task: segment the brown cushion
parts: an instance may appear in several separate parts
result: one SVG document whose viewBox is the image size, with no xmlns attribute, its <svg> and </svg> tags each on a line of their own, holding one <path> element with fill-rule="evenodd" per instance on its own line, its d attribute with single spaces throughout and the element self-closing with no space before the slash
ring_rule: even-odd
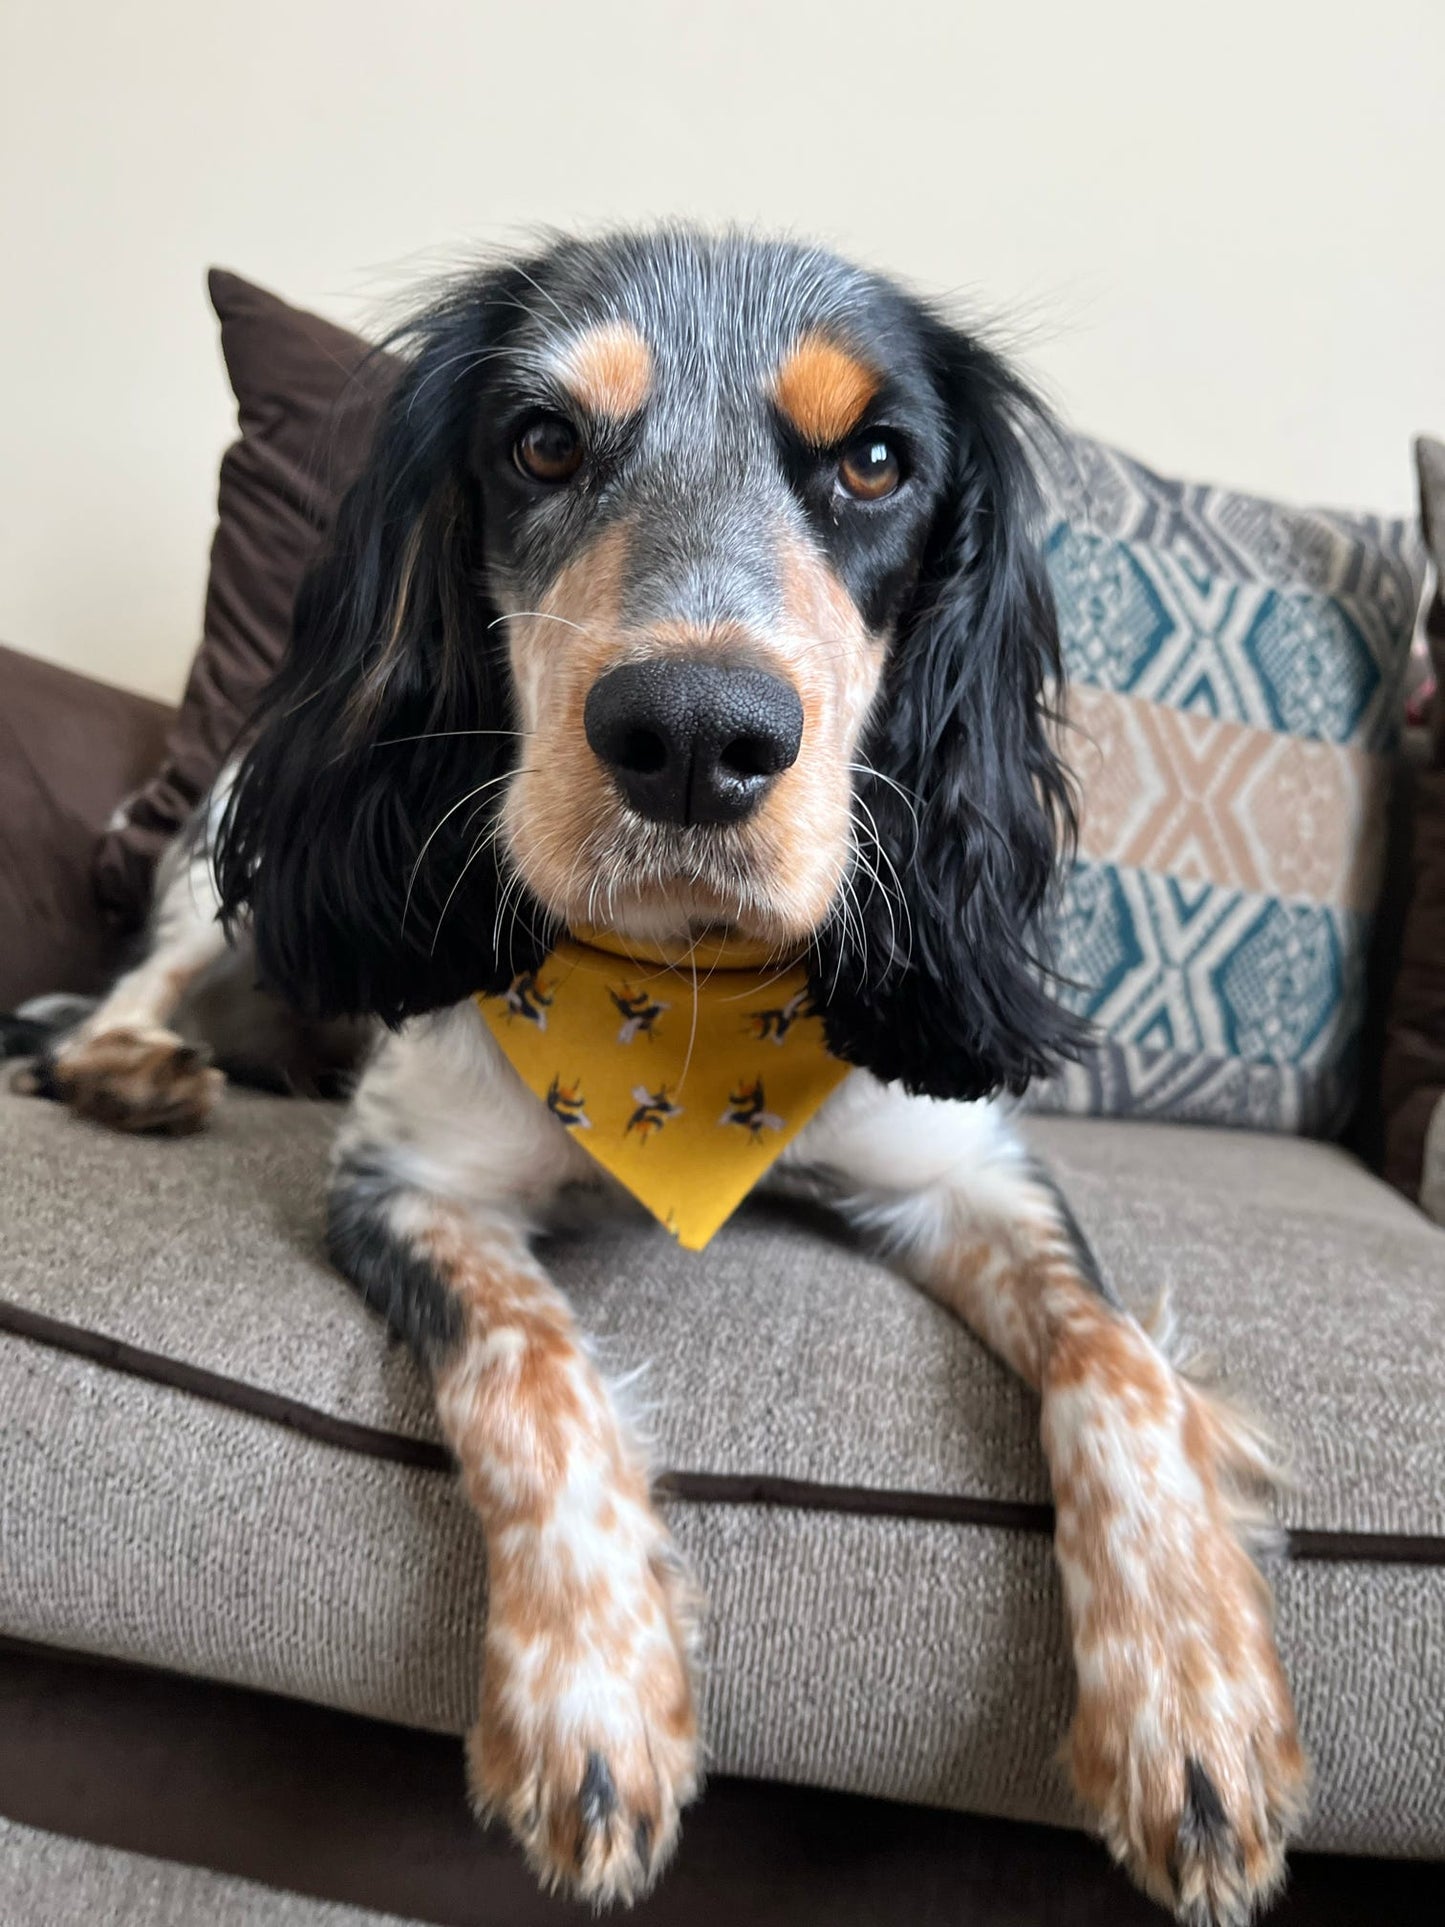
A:
<svg viewBox="0 0 1445 1927">
<path fill-rule="evenodd" d="M 1445 1099 L 1445 445 L 1422 437 L 1417 445 L 1422 522 L 1436 572 L 1436 587 L 1426 622 L 1441 688 L 1437 694 L 1432 768 L 1419 777 L 1415 791 L 1410 897 L 1390 1011 L 1382 1080 L 1385 1119 L 1385 1173 L 1410 1196 L 1419 1196 L 1425 1143 L 1433 1118 Z"/>
<path fill-rule="evenodd" d="M 133 926 L 145 916 L 157 855 L 219 773 L 286 644 L 299 579 L 364 455 L 380 395 L 394 372 L 394 360 L 346 330 L 298 309 L 226 270 L 210 271 L 209 294 L 221 327 L 221 346 L 238 406 L 240 436 L 222 460 L 202 638 L 160 768 L 126 804 L 122 818 L 101 840 L 95 859 L 95 888 L 105 910 L 122 925 Z"/>
<path fill-rule="evenodd" d="M 1425 615 L 1425 630 L 1430 650 L 1435 689 L 1431 715 L 1436 763 L 1445 764 L 1445 566 L 1441 566 L 1445 553 L 1445 443 L 1423 435 L 1416 442 L 1422 528 L 1436 572 L 1434 592 Z"/>
<path fill-rule="evenodd" d="M 57 990 L 88 992 L 101 988 L 117 961 L 117 939 L 100 916 L 89 886 L 88 869 L 96 838 L 120 799 L 156 764 L 172 714 L 165 706 L 0 648 L 0 1010 L 10 1010 L 30 995 Z"/>
</svg>

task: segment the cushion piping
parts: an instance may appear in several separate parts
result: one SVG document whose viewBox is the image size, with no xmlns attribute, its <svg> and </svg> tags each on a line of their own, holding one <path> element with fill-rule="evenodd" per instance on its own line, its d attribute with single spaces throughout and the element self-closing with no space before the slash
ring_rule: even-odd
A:
<svg viewBox="0 0 1445 1927">
<path fill-rule="evenodd" d="M 289 1397 L 0 1299 L 0 1331 L 293 1430 L 304 1437 L 367 1457 L 450 1474 L 455 1464 L 442 1444 L 345 1419 Z M 954 1494 L 825 1483 L 773 1475 L 664 1470 L 655 1481 L 661 1497 L 702 1505 L 756 1505 L 1042 1533 L 1053 1531 L 1053 1508 L 1047 1504 Z M 1291 1528 L 1284 1533 L 1286 1555 L 1294 1561 L 1445 1566 L 1445 1536 Z"/>
</svg>

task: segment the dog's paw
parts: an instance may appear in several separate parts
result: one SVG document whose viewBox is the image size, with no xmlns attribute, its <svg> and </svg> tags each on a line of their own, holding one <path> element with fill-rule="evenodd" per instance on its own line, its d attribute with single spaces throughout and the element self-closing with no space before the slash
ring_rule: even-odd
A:
<svg viewBox="0 0 1445 1927">
<path fill-rule="evenodd" d="M 1191 1927 L 1244 1927 L 1283 1882 L 1285 1844 L 1304 1809 L 1309 1777 L 1288 1685 L 1275 1644 L 1271 1592 L 1250 1551 L 1270 1536 L 1264 1495 L 1278 1479 L 1271 1442 L 1249 1417 L 1178 1370 L 1140 1327 L 1087 1299 L 1064 1297 L 1056 1318 L 1041 1423 L 1056 1501 L 1055 1547 L 1070 1619 L 1078 1688 L 1077 1708 L 1066 1751 L 1075 1786 L 1113 1854 L 1145 1891 Z"/>
<path fill-rule="evenodd" d="M 121 1131 L 183 1135 L 203 1129 L 224 1088 L 224 1074 L 211 1066 L 205 1052 L 163 1029 L 121 1028 L 73 1035 L 33 1072 L 33 1088 L 69 1106 L 77 1115 Z"/>
<path fill-rule="evenodd" d="M 525 1551 L 506 1579 L 494 1560 L 480 1718 L 469 1739 L 470 1782 L 478 1814 L 504 1818 L 544 1885 L 598 1905 L 633 1903 L 648 1890 L 677 1845 L 680 1810 L 699 1790 L 700 1760 L 689 1660 L 693 1608 L 687 1584 L 663 1540 L 636 1569 L 553 1590 L 521 1581 L 523 1572 L 538 1580 L 537 1560 Z"/>
<path fill-rule="evenodd" d="M 1306 1803 L 1308 1772 L 1288 1691 L 1272 1642 L 1266 1593 L 1240 1546 L 1221 1543 L 1209 1581 L 1190 1601 L 1174 1596 L 1163 1613 L 1139 1615 L 1079 1656 L 1080 1694 L 1067 1752 L 1074 1781 L 1112 1853 L 1144 1890 L 1189 1927 L 1244 1927 L 1278 1890 L 1285 1876 L 1285 1844 Z"/>
</svg>

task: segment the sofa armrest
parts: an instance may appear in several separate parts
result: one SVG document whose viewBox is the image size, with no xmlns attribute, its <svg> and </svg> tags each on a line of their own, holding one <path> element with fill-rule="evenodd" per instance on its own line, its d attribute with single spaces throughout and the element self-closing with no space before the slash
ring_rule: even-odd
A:
<svg viewBox="0 0 1445 1927">
<path fill-rule="evenodd" d="M 1435 1110 L 1445 1101 L 1445 767 L 1424 770 L 1417 778 L 1412 816 L 1411 891 L 1400 944 L 1399 962 L 1393 985 L 1382 1084 L 1386 1129 L 1384 1175 L 1412 1198 L 1420 1195 L 1425 1142 Z"/>
<path fill-rule="evenodd" d="M 56 990 L 87 992 L 99 989 L 118 963 L 121 939 L 101 915 L 90 880 L 96 842 L 116 804 L 154 773 L 173 714 L 165 706 L 0 647 L 0 1010 L 12 1009 L 29 995 Z"/>
</svg>

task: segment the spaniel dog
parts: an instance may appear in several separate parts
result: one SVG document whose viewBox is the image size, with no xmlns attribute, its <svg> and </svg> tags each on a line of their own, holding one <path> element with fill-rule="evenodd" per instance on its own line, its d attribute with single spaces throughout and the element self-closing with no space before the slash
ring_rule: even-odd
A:
<svg viewBox="0 0 1445 1927">
<path fill-rule="evenodd" d="M 1187 1377 L 1101 1280 L 1062 1201 L 1015 1135 L 1006 1101 L 1079 1041 L 1049 990 L 1039 925 L 1073 817 L 1053 721 L 1061 664 L 1026 443 L 1045 426 L 1029 390 L 994 352 L 888 281 L 807 246 L 670 230 L 558 243 L 460 282 L 419 316 L 369 460 L 297 602 L 291 651 L 196 854 L 176 858 L 152 952 L 41 1070 L 51 1092 L 113 1123 L 183 1128 L 209 1108 L 219 1076 L 168 1027 L 177 1000 L 234 932 L 254 947 L 260 980 L 309 1020 L 374 1018 L 378 1033 L 334 1154 L 329 1223 L 333 1259 L 418 1356 L 487 1542 L 490 1601 L 470 1777 L 479 1809 L 504 1816 L 541 1878 L 597 1903 L 633 1900 L 657 1877 L 699 1782 L 689 1586 L 652 1497 L 642 1445 L 533 1245 L 561 1217 L 633 1206 L 605 1165 L 580 1084 L 535 1091 L 515 1070 L 483 1006 L 502 998 L 520 1026 L 545 1026 L 547 958 L 572 933 L 665 962 L 673 988 L 614 991 L 613 1029 L 687 1019 L 697 946 L 745 942 L 801 975 L 756 1032 L 770 1064 L 805 1013 L 817 1018 L 839 1081 L 775 1157 L 773 1100 L 756 1079 L 731 1094 L 758 1143 L 758 1182 L 821 1196 L 904 1274 L 962 1319 L 1038 1393 L 1078 1693 L 1067 1753 L 1075 1787 L 1117 1859 L 1184 1922 L 1242 1923 L 1277 1886 L 1307 1775 L 1254 1545 L 1268 1451 L 1239 1413 Z M 653 1157 L 688 1095 L 663 1086 L 629 1143 Z"/>
</svg>

